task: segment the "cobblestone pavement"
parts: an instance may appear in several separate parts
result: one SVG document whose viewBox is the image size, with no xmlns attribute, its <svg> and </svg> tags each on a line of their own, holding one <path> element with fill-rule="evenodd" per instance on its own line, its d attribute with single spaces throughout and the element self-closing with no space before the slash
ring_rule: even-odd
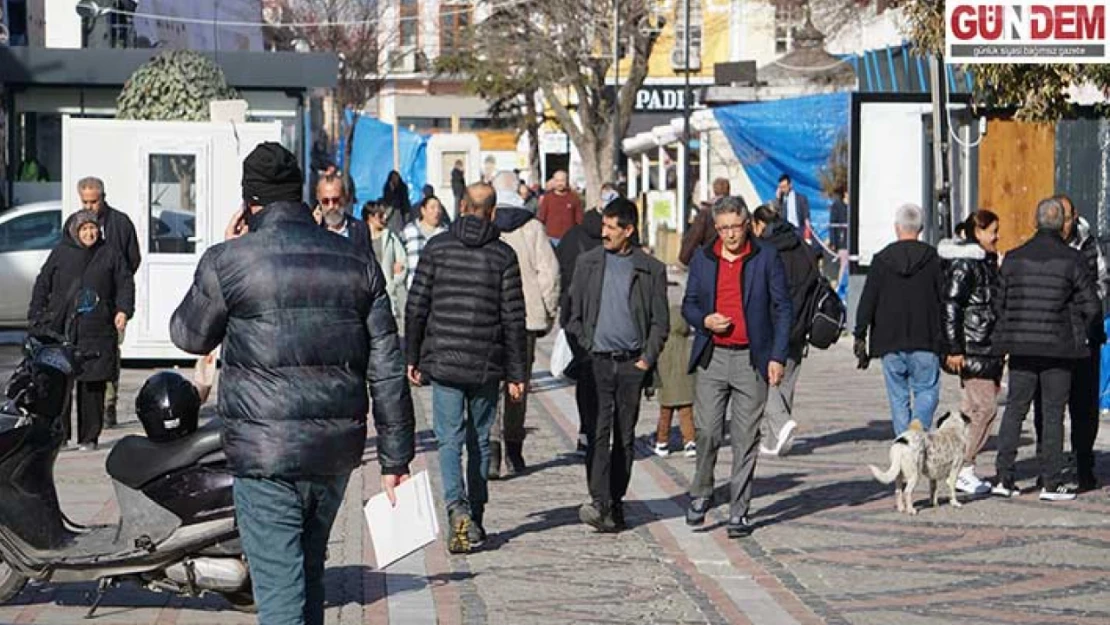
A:
<svg viewBox="0 0 1110 625">
<path fill-rule="evenodd" d="M 360 504 L 380 487 L 371 443 L 364 467 L 355 473 L 329 544 L 328 623 L 494 623 L 499 624 L 572 623 L 942 624 L 1102 624 L 1110 622 L 1110 502 L 1106 490 L 1082 495 L 1076 503 L 1044 504 L 1030 492 L 1014 500 L 981 499 L 959 508 L 929 508 L 923 487 L 918 494 L 919 516 L 897 515 L 889 489 L 872 480 L 865 463 L 883 464 L 891 434 L 880 372 L 854 370 L 848 344 L 812 354 L 803 367 L 797 398 L 798 440 L 790 456 L 759 462 L 752 512 L 758 528 L 752 538 L 737 542 L 724 537 L 724 510 L 717 508 L 703 531 L 691 532 L 682 519 L 693 461 L 677 454 L 665 459 L 652 456 L 648 444 L 658 407 L 645 401 L 638 430 L 641 436 L 629 499 L 630 531 L 615 536 L 594 534 L 577 521 L 576 507 L 586 499 L 584 469 L 572 453 L 577 426 L 572 390 L 544 375 L 549 340 L 538 349 L 536 393 L 532 395 L 525 452 L 531 468 L 526 475 L 493 484 L 486 522 L 491 535 L 487 548 L 467 556 L 449 556 L 441 541 L 381 572 L 375 569 Z M 110 591 L 96 624 L 252 623 L 217 598 L 176 599 L 123 586 Z M 112 440 L 139 430 L 130 414 L 120 429 L 110 431 L 99 453 L 62 453 L 57 469 L 62 506 L 77 521 L 111 523 L 118 515 L 102 465 Z M 94 587 L 89 584 L 31 586 L 8 606 L 0 607 L 0 623 L 77 623 L 86 610 Z M 419 469 L 429 469 L 438 486 L 439 477 L 430 425 L 430 390 L 417 391 Z M 126 370 L 123 377 L 124 407 L 150 370 Z M 1019 456 L 1024 486 L 1031 488 L 1035 464 L 1028 444 Z M 946 377 L 941 409 L 957 406 L 958 386 Z M 0 349 L 0 373 L 5 379 L 16 355 L 11 348 Z M 980 475 L 993 474 L 993 440 L 980 462 Z M 718 481 L 723 484 L 731 458 L 725 450 L 718 461 Z M 1110 482 L 1106 453 L 1101 454 L 1101 479 Z M 1097 448 L 1108 449 L 1110 427 L 1104 427 Z"/>
</svg>

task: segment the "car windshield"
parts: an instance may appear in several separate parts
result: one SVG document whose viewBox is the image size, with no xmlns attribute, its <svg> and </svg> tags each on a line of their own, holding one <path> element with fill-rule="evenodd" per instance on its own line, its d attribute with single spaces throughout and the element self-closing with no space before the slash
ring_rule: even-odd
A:
<svg viewBox="0 0 1110 625">
<path fill-rule="evenodd" d="M 53 248 L 61 238 L 61 210 L 48 210 L 22 215 L 0 224 L 0 253 L 37 250 L 45 250 Z"/>
</svg>

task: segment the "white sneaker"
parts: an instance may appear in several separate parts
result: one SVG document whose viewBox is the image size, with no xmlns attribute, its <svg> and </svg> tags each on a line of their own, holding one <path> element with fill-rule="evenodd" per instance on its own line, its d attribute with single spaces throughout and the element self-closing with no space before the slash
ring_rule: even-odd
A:
<svg viewBox="0 0 1110 625">
<path fill-rule="evenodd" d="M 1075 500 L 1077 496 L 1075 489 L 1065 484 L 1061 484 L 1052 490 L 1042 489 L 1038 498 L 1044 501 L 1068 501 Z"/>
<path fill-rule="evenodd" d="M 956 483 L 956 487 L 959 492 L 972 495 L 984 495 L 991 491 L 991 487 L 986 483 L 979 479 L 975 474 L 973 466 L 966 466 L 959 472 Z"/>
<path fill-rule="evenodd" d="M 770 448 L 761 445 L 761 453 L 766 455 L 779 456 L 785 455 L 788 451 L 793 441 L 793 432 L 797 426 L 797 422 L 790 418 L 780 429 L 776 436 L 777 442 L 776 447 Z"/>
<path fill-rule="evenodd" d="M 670 453 L 669 447 L 667 443 L 661 443 L 657 442 L 654 447 L 654 452 L 657 456 L 662 457 L 668 457 Z"/>
<path fill-rule="evenodd" d="M 697 453 L 696 444 L 693 440 L 689 442 L 684 445 L 684 453 L 686 457 L 691 458 L 696 457 Z"/>
</svg>

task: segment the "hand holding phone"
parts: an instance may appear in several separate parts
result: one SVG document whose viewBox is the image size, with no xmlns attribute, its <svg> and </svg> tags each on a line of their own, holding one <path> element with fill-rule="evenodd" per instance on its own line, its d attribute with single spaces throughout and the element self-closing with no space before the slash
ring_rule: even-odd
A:
<svg viewBox="0 0 1110 625">
<path fill-rule="evenodd" d="M 231 240 L 241 237 L 249 231 L 249 227 L 247 223 L 247 218 L 249 209 L 245 207 L 241 207 L 239 211 L 234 214 L 225 231 L 225 240 Z"/>
</svg>

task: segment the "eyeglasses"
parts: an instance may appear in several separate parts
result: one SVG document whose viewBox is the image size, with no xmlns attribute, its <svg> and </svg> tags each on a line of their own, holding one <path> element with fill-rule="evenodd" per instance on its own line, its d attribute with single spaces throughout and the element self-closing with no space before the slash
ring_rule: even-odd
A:
<svg viewBox="0 0 1110 625">
<path fill-rule="evenodd" d="M 747 222 L 743 222 L 739 224 L 723 225 L 719 225 L 715 227 L 719 232 L 737 232 L 742 231 L 747 228 L 748 224 Z"/>
<path fill-rule="evenodd" d="M 338 206 L 342 204 L 342 197 L 323 197 L 319 199 L 319 203 L 324 206 Z"/>
</svg>

